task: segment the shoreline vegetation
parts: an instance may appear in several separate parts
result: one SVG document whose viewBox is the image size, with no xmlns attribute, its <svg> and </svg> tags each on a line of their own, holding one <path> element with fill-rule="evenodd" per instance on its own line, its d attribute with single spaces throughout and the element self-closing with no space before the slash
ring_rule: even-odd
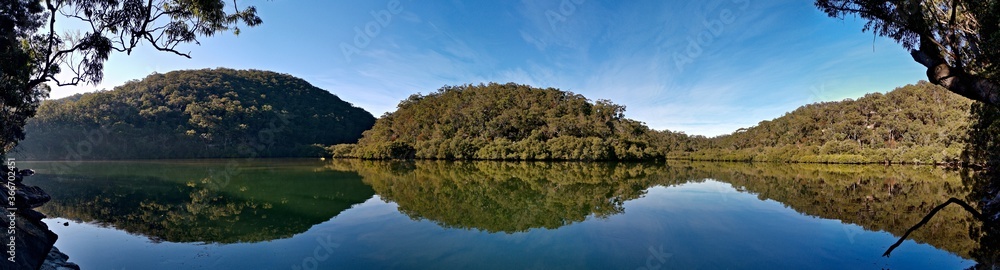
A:
<svg viewBox="0 0 1000 270">
<path fill-rule="evenodd" d="M 979 164 L 967 157 L 967 129 L 974 120 L 969 112 L 974 103 L 935 85 L 923 81 L 884 93 L 872 93 L 858 99 L 808 104 L 773 120 L 763 121 L 754 127 L 740 129 L 733 133 L 710 138 L 681 132 L 651 130 L 642 123 L 623 117 L 625 107 L 606 100 L 591 101 L 580 95 L 551 88 L 543 89 L 513 83 L 448 86 L 428 95 L 413 95 L 400 103 L 396 112 L 386 114 L 377 120 L 373 128 L 365 132 L 357 144 L 339 144 L 326 147 L 327 155 L 334 158 L 459 160 L 621 161 L 636 160 L 669 160 L 837 164 L 881 164 L 930 165 L 978 168 Z"/>
<path fill-rule="evenodd" d="M 377 159 L 593 161 L 642 161 L 665 160 L 839 164 L 915 164 L 978 168 L 984 163 L 968 142 L 995 141 L 989 131 L 974 133 L 976 125 L 995 122 L 997 114 L 942 87 L 923 81 L 882 93 L 871 93 L 859 98 L 805 105 L 780 117 L 724 135 L 709 137 L 668 130 L 653 130 L 641 122 L 624 117 L 625 107 L 606 100 L 592 100 L 571 92 L 512 83 L 446 86 L 428 94 L 414 94 L 399 103 L 396 110 L 375 118 L 370 113 L 290 75 L 266 71 L 217 68 L 153 74 L 110 90 L 45 101 L 25 128 L 30 135 L 12 152 L 28 160 L 97 160 L 310 157 Z"/>
</svg>

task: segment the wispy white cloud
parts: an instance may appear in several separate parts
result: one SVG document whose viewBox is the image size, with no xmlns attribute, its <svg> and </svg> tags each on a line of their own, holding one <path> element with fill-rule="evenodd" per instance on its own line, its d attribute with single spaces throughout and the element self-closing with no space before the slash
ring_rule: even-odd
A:
<svg viewBox="0 0 1000 270">
<path fill-rule="evenodd" d="M 253 36 L 206 41 L 199 59 L 188 61 L 156 56 L 134 60 L 114 60 L 115 68 L 108 68 L 115 83 L 141 77 L 155 69 L 161 72 L 181 68 L 227 67 L 270 69 L 302 77 L 377 115 L 394 110 L 397 102 L 416 92 L 428 93 L 444 85 L 487 82 L 514 82 L 573 91 L 594 99 L 608 99 L 628 107 L 627 116 L 646 123 L 652 127 L 705 135 L 720 135 L 776 117 L 805 103 L 858 96 L 870 91 L 883 91 L 922 78 L 923 73 L 895 42 L 877 37 L 873 53 L 871 35 L 860 33 L 861 22 L 829 19 L 807 1 L 719 0 L 697 1 L 636 1 L 622 2 L 525 0 L 511 3 L 430 3 L 404 2 L 404 10 L 349 62 L 342 57 L 338 44 L 355 39 L 353 27 L 371 20 L 366 12 L 377 5 L 369 3 L 338 9 L 318 22 L 305 22 L 309 17 L 292 16 L 299 11 L 289 8 L 274 29 L 262 28 L 258 38 Z M 688 55 L 692 41 L 708 33 L 710 40 L 698 44 L 697 53 Z M 320 34 L 313 37 L 294 35 L 303 29 Z M 690 61 L 679 64 L 677 55 L 690 57 Z M 301 29 L 278 28 L 293 27 L 298 23 L 309 27 Z"/>
</svg>

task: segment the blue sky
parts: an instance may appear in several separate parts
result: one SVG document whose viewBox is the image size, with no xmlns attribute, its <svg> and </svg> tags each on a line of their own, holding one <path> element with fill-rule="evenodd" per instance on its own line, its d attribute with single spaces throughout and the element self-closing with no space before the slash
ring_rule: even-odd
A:
<svg viewBox="0 0 1000 270">
<path fill-rule="evenodd" d="M 54 88 L 50 97 L 57 98 L 98 89 L 110 89 L 131 79 L 140 79 L 154 72 L 221 67 L 270 70 L 299 77 L 377 115 L 393 111 L 397 103 L 413 93 L 430 93 L 444 85 L 490 82 L 515 82 L 576 92 L 593 100 L 608 99 L 627 107 L 626 117 L 645 122 L 649 127 L 710 136 L 724 134 L 774 118 L 808 103 L 856 98 L 870 92 L 884 92 L 925 78 L 924 70 L 894 41 L 861 32 L 864 20 L 851 18 L 844 20 L 829 18 L 806 0 L 602 1 L 595 0 L 449 1 L 379 0 L 363 1 L 261 0 L 239 2 L 256 6 L 265 24 L 242 31 L 241 35 L 223 34 L 201 39 L 201 44 L 181 46 L 181 51 L 191 51 L 192 60 L 142 47 L 130 55 L 114 54 L 106 64 L 104 83 L 96 86 Z"/>
</svg>

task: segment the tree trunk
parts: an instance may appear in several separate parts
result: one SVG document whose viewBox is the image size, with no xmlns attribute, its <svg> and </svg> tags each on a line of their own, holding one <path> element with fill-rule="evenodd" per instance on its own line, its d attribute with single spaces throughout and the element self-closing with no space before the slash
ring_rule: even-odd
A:
<svg viewBox="0 0 1000 270">
<path fill-rule="evenodd" d="M 911 55 L 915 61 L 921 64 L 927 68 L 927 75 L 930 82 L 944 87 L 950 91 L 973 100 L 980 101 L 990 105 L 1000 107 L 1000 85 L 981 76 L 969 73 L 959 68 L 949 66 L 945 60 L 939 48 L 929 38 L 925 36 L 921 38 L 921 42 L 919 50 L 912 50 Z"/>
</svg>

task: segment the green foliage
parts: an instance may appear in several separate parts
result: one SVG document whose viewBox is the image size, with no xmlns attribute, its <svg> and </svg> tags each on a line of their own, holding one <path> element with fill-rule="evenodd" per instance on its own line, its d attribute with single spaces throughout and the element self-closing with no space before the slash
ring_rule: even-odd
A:
<svg viewBox="0 0 1000 270">
<path fill-rule="evenodd" d="M 403 142 L 377 142 L 375 143 L 367 144 L 354 147 L 354 156 L 357 157 L 367 159 L 403 159 L 412 158 L 414 151 L 413 147 Z"/>
<path fill-rule="evenodd" d="M 375 159 L 397 158 L 516 160 L 642 160 L 663 158 L 720 161 L 859 163 L 957 164 L 962 162 L 962 152 L 966 144 L 970 101 L 939 86 L 924 81 L 885 93 L 869 94 L 859 99 L 806 105 L 777 119 L 761 122 L 756 126 L 718 137 L 708 138 L 667 131 L 652 131 L 639 122 L 623 118 L 624 107 L 607 101 L 593 103 L 581 96 L 553 89 L 540 89 L 514 84 L 469 85 L 443 88 L 429 95 L 414 95 L 400 103 L 398 111 L 383 116 L 350 153 L 342 151 L 333 156 Z"/>
<path fill-rule="evenodd" d="M 32 159 L 118 159 L 319 156 L 326 151 L 313 144 L 328 145 L 356 142 L 362 132 L 373 125 L 375 117 L 327 92 L 290 75 L 254 70 L 206 69 L 153 74 L 141 81 L 131 81 L 110 91 L 101 91 L 42 103 L 37 117 L 28 122 L 26 128 L 29 136 L 18 149 L 20 155 Z"/>
<path fill-rule="evenodd" d="M 731 134 L 708 139 L 689 137 L 686 142 L 691 146 L 679 147 L 685 151 L 669 153 L 668 157 L 678 159 L 733 161 L 844 163 L 873 163 L 954 164 L 962 162 L 962 150 L 966 144 L 966 131 L 969 125 L 969 115 L 970 101 L 943 88 L 926 82 L 920 82 L 915 85 L 904 86 L 885 94 L 873 93 L 858 99 L 835 102 L 825 102 L 807 105 L 774 120 L 760 122 L 757 126 L 740 130 Z"/>
<path fill-rule="evenodd" d="M 38 58 L 24 42 L 24 37 L 36 31 L 42 26 L 44 12 L 40 1 L 12 0 L 6 0 L 0 3 L 0 34 L 0 91 L 0 141 L 0 157 L 16 145 L 17 141 L 24 139 L 25 134 L 23 128 L 28 118 L 34 116 L 41 99 L 47 97 L 49 88 L 44 85 L 28 86 Z"/>
<path fill-rule="evenodd" d="M 399 104 L 397 111 L 385 115 L 379 119 L 371 130 L 365 132 L 351 156 L 369 159 L 404 158 L 435 159 L 542 160 L 637 160 L 661 158 L 684 136 L 678 134 L 652 131 L 640 122 L 624 118 L 624 107 L 605 100 L 593 102 L 580 95 L 551 88 L 543 89 L 510 83 L 502 84 L 491 83 L 486 85 L 447 86 L 427 95 L 414 94 Z M 346 156 L 342 152 L 334 156 Z"/>
<path fill-rule="evenodd" d="M 333 145 L 326 148 L 327 152 L 331 154 L 335 158 L 341 158 L 352 157 L 353 153 L 355 150 L 355 144 L 336 144 L 338 145 Z"/>
<path fill-rule="evenodd" d="M 146 44 L 157 50 L 187 57 L 191 56 L 174 49 L 180 44 L 198 43 L 198 37 L 229 31 L 239 35 L 239 24 L 252 27 L 262 23 L 253 6 L 240 8 L 236 1 L 208 0 L 185 0 L 129 1 L 80 0 L 68 1 L 44 1 L 24 0 L 5 0 L 0 3 L 0 70 L 0 115 L 3 125 L 0 129 L 0 155 L 4 154 L 25 137 L 24 127 L 28 118 L 33 117 L 42 98 L 47 97 L 49 90 L 48 82 L 59 86 L 98 83 L 103 79 L 104 64 L 113 52 L 131 53 L 136 46 Z M 87 26 L 79 31 L 63 31 L 61 21 L 69 18 L 85 21 Z M 59 76 L 63 69 L 70 70 L 70 74 Z"/>
</svg>

